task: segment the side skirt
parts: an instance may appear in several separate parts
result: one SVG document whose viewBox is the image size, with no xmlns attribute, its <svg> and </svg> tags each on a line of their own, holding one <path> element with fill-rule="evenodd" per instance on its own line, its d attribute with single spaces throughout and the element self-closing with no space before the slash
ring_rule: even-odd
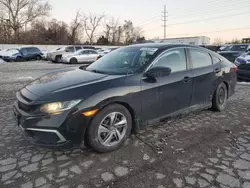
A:
<svg viewBox="0 0 250 188">
<path fill-rule="evenodd" d="M 195 105 L 188 107 L 184 109 L 182 109 L 170 114 L 168 114 L 164 116 L 150 120 L 149 120 L 142 122 L 141 120 L 137 120 L 137 129 L 135 133 L 138 133 L 139 131 L 140 130 L 147 126 L 153 125 L 158 123 L 166 121 L 168 119 L 180 116 L 189 114 L 189 113 L 197 111 L 206 110 L 212 107 L 212 105 L 210 102 L 209 104 L 205 104 Z"/>
</svg>

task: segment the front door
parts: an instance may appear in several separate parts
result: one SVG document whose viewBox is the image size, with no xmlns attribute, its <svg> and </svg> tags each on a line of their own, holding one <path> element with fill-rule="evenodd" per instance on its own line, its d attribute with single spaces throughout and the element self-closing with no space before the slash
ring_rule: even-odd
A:
<svg viewBox="0 0 250 188">
<path fill-rule="evenodd" d="M 177 48 L 168 50 L 158 57 L 152 67 L 168 67 L 172 69 L 171 73 L 167 76 L 159 77 L 155 78 L 155 82 L 151 82 L 146 79 L 143 80 L 142 85 L 142 92 L 146 98 L 143 98 L 142 107 L 143 115 L 146 120 L 152 119 L 164 116 L 177 111 L 188 107 L 190 103 L 192 94 L 193 83 L 192 72 L 188 69 L 185 48 Z"/>
</svg>

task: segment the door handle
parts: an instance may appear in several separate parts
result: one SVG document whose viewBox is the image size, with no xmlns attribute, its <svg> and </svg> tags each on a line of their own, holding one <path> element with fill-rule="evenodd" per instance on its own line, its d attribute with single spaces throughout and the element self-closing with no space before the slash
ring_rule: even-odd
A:
<svg viewBox="0 0 250 188">
<path fill-rule="evenodd" d="M 221 72 L 221 68 L 217 68 L 213 71 L 216 73 L 217 73 Z"/>
<path fill-rule="evenodd" d="M 187 76 L 183 78 L 183 82 L 186 83 L 190 82 L 192 78 Z"/>
</svg>

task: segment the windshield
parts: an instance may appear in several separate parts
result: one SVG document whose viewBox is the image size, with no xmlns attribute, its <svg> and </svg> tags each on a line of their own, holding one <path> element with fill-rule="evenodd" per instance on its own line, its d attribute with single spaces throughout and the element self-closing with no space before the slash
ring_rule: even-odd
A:
<svg viewBox="0 0 250 188">
<path fill-rule="evenodd" d="M 247 50 L 248 45 L 233 45 L 229 47 L 229 50 L 232 51 L 243 51 L 243 52 Z"/>
<path fill-rule="evenodd" d="M 155 53 L 158 49 L 156 48 L 152 48 L 130 47 L 126 47 L 118 50 L 116 50 L 106 55 L 98 60 L 94 63 L 87 67 L 86 70 L 89 71 L 101 73 L 106 74 L 124 74 L 140 72 L 146 66 L 154 59 Z"/>
<path fill-rule="evenodd" d="M 9 48 L 8 53 L 12 53 L 15 54 L 20 52 L 16 49 L 10 49 Z"/>
<path fill-rule="evenodd" d="M 222 48 L 221 46 L 219 50 L 221 51 L 225 51 L 229 50 L 229 47 L 231 46 L 222 46 Z"/>
</svg>

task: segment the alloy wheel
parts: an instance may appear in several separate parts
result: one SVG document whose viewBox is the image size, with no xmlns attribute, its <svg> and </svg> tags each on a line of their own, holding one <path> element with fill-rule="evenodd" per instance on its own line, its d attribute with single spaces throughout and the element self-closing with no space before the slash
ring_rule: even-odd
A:
<svg viewBox="0 0 250 188">
<path fill-rule="evenodd" d="M 223 105 L 226 99 L 226 93 L 224 92 L 226 92 L 222 86 L 219 90 L 218 99 L 219 104 L 222 105 Z"/>
<path fill-rule="evenodd" d="M 126 116 L 119 112 L 112 112 L 103 118 L 98 128 L 98 139 L 101 144 L 107 147 L 114 146 L 120 143 L 126 134 L 127 130 L 127 125 L 128 127 Z"/>
</svg>

